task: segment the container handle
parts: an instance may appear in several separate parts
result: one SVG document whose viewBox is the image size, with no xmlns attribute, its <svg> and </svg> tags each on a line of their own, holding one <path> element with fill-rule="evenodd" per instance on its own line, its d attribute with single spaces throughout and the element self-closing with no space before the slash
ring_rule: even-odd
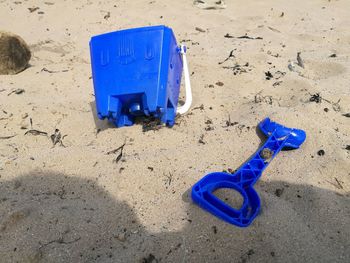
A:
<svg viewBox="0 0 350 263">
<path fill-rule="evenodd" d="M 186 55 L 186 47 L 185 45 L 181 45 L 180 48 L 180 53 L 182 54 L 183 64 L 183 69 L 185 82 L 186 96 L 186 100 L 184 104 L 182 106 L 178 107 L 177 108 L 177 114 L 184 114 L 190 109 L 192 102 L 192 92 L 191 87 L 189 70 Z"/>
</svg>

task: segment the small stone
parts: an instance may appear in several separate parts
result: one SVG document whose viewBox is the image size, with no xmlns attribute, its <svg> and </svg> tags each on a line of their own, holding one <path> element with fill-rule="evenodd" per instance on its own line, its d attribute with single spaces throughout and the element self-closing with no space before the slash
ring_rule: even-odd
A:
<svg viewBox="0 0 350 263">
<path fill-rule="evenodd" d="M 283 194 L 284 190 L 284 188 L 279 188 L 275 190 L 275 194 L 278 198 L 279 197 Z"/>
<path fill-rule="evenodd" d="M 216 85 L 222 87 L 220 86 L 224 86 L 224 83 L 220 81 L 219 81 L 215 83 Z"/>
<path fill-rule="evenodd" d="M 24 130 L 27 129 L 28 129 L 29 125 L 28 123 L 22 122 L 21 121 L 20 128 Z"/>
<path fill-rule="evenodd" d="M 260 155 L 264 160 L 269 161 L 272 157 L 274 153 L 273 151 L 268 148 L 264 148 L 261 152 Z"/>
<path fill-rule="evenodd" d="M 152 254 L 149 254 L 148 257 L 144 257 L 141 262 L 144 263 L 157 263 L 159 262 L 157 258 Z"/>
<path fill-rule="evenodd" d="M 18 95 L 23 93 L 26 91 L 23 89 L 19 88 L 17 89 L 12 92 Z"/>
<path fill-rule="evenodd" d="M 126 234 L 124 233 L 120 233 L 115 236 L 118 240 L 122 242 L 126 241 Z"/>
<path fill-rule="evenodd" d="M 320 156 L 321 156 L 325 155 L 325 151 L 321 149 L 322 150 L 320 150 L 316 153 Z"/>
</svg>

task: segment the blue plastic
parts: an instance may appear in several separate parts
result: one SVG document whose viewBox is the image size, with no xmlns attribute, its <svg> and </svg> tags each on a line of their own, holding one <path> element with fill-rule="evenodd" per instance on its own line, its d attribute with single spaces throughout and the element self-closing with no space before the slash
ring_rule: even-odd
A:
<svg viewBox="0 0 350 263">
<path fill-rule="evenodd" d="M 136 116 L 153 116 L 169 126 L 174 126 L 183 66 L 179 48 L 172 30 L 164 26 L 147 27 L 123 30 L 91 37 L 90 50 L 97 114 L 100 119 L 106 118 L 119 127 L 133 125 Z"/>
<path fill-rule="evenodd" d="M 285 127 L 266 118 L 259 124 L 259 128 L 268 138 L 264 144 L 254 155 L 253 157 L 244 164 L 233 174 L 222 172 L 216 172 L 207 175 L 194 185 L 192 189 L 192 197 L 193 201 L 206 210 L 225 221 L 240 227 L 245 227 L 249 226 L 260 211 L 260 199 L 253 187 L 254 185 L 270 162 L 282 149 L 297 149 L 306 140 L 306 134 L 303 130 L 290 128 Z M 213 192 L 221 188 L 227 188 L 236 190 L 241 194 L 244 200 L 242 205 L 239 210 L 233 208 L 215 196 Z"/>
</svg>

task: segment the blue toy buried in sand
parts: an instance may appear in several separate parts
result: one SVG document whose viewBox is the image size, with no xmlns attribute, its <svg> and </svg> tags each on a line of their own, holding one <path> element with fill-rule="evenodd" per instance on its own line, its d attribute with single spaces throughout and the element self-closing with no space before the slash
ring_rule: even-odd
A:
<svg viewBox="0 0 350 263">
<path fill-rule="evenodd" d="M 136 116 L 147 116 L 157 118 L 163 123 L 171 127 L 175 122 L 176 113 L 183 114 L 190 108 L 192 100 L 186 56 L 186 48 L 178 45 L 172 30 L 164 25 L 123 30 L 104 34 L 92 37 L 90 43 L 90 50 L 97 114 L 100 119 L 107 119 L 119 127 L 133 125 Z M 181 107 L 177 107 L 181 80 L 183 70 L 185 79 L 186 93 L 186 103 Z"/>
<path fill-rule="evenodd" d="M 193 186 L 192 191 L 192 197 L 193 201 L 206 210 L 225 221 L 240 227 L 246 227 L 250 225 L 259 212 L 260 208 L 260 199 L 253 187 L 254 185 L 270 162 L 282 149 L 297 149 L 306 140 L 306 134 L 303 130 L 285 127 L 267 118 L 259 124 L 259 128 L 264 135 L 268 137 L 266 141 L 254 155 L 253 157 L 244 164 L 233 174 L 223 172 L 219 172 L 208 174 Z M 213 192 L 221 188 L 229 188 L 237 191 L 242 195 L 244 200 L 240 209 L 234 209 L 215 196 Z"/>
</svg>

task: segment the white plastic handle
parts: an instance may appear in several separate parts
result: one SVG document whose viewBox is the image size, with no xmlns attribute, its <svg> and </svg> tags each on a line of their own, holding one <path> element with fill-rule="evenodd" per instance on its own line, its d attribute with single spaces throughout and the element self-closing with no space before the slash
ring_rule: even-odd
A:
<svg viewBox="0 0 350 263">
<path fill-rule="evenodd" d="M 183 69 L 185 82 L 186 96 L 186 100 L 184 104 L 182 106 L 178 107 L 177 108 L 177 113 L 179 114 L 183 114 L 187 112 L 190 108 L 192 103 L 192 94 L 191 87 L 189 70 L 187 62 L 186 53 L 186 48 L 183 44 L 179 47 L 181 48 L 180 53 L 182 54 L 183 64 Z"/>
</svg>

